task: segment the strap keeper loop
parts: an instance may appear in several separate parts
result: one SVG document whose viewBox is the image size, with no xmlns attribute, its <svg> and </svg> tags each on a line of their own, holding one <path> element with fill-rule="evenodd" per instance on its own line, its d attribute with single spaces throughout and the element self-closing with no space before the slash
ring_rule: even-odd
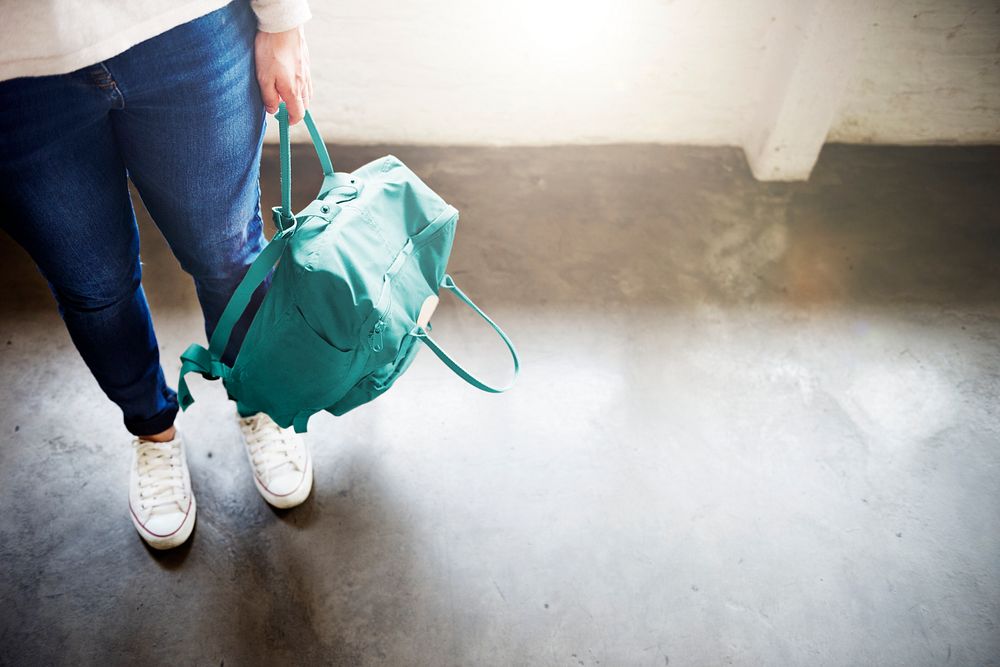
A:
<svg viewBox="0 0 1000 667">
<path fill-rule="evenodd" d="M 287 231 L 295 222 L 295 217 L 291 215 L 287 216 L 284 215 L 280 206 L 272 207 L 272 219 L 273 223 L 279 232 Z"/>
</svg>

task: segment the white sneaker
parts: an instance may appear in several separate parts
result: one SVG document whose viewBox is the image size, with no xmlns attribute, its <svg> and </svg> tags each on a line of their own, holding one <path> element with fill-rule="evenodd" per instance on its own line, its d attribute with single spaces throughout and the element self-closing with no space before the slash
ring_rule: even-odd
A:
<svg viewBox="0 0 1000 667">
<path fill-rule="evenodd" d="M 167 549 L 178 546 L 186 541 L 191 534 L 195 522 L 196 506 L 192 490 L 183 442 L 179 434 L 170 442 L 155 442 L 136 437 L 133 441 L 133 455 L 130 475 L 129 496 L 130 514 L 134 525 L 142 538 L 154 549 Z"/>
<path fill-rule="evenodd" d="M 238 419 L 247 453 L 254 475 L 255 486 L 268 503 L 275 507 L 284 509 L 294 507 L 305 501 L 311 491 L 313 480 L 313 468 L 310 454 L 304 439 L 290 428 L 282 429 L 265 412 L 248 417 Z"/>
</svg>

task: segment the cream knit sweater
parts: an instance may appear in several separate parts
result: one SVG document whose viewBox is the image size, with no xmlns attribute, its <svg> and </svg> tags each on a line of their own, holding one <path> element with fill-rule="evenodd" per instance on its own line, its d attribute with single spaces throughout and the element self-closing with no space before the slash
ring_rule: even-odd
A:
<svg viewBox="0 0 1000 667">
<path fill-rule="evenodd" d="M 112 57 L 141 42 L 226 5 L 230 0 L 0 0 L 0 81 L 18 77 L 67 73 Z M 308 20 L 311 16 L 307 0 L 249 0 L 258 19 L 259 29 L 266 32 L 280 32 L 294 28 Z"/>
</svg>

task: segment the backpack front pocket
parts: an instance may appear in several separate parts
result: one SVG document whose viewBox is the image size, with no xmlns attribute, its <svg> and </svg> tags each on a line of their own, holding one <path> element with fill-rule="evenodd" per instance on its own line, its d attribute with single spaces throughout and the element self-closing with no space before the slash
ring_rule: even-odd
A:
<svg viewBox="0 0 1000 667">
<path fill-rule="evenodd" d="M 304 409 L 319 411 L 337 400 L 346 388 L 352 366 L 363 353 L 352 350 L 342 350 L 330 344 L 310 327 L 296 307 L 292 307 L 272 326 L 256 331 L 254 338 L 245 342 L 245 354 L 241 354 L 238 372 L 241 404 L 259 410 L 265 410 L 280 423 L 289 422 Z"/>
</svg>

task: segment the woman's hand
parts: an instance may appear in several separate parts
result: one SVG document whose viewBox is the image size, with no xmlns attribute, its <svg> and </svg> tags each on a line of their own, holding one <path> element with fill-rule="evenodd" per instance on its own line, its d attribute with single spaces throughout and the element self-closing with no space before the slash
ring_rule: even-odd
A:
<svg viewBox="0 0 1000 667">
<path fill-rule="evenodd" d="M 288 31 L 277 33 L 258 32 L 255 39 L 255 61 L 257 78 L 266 110 L 272 114 L 277 112 L 280 101 L 284 101 L 287 107 L 290 124 L 294 125 L 303 119 L 305 112 L 309 105 L 312 94 L 312 84 L 309 66 L 309 57 L 303 28 L 301 26 Z"/>
</svg>

